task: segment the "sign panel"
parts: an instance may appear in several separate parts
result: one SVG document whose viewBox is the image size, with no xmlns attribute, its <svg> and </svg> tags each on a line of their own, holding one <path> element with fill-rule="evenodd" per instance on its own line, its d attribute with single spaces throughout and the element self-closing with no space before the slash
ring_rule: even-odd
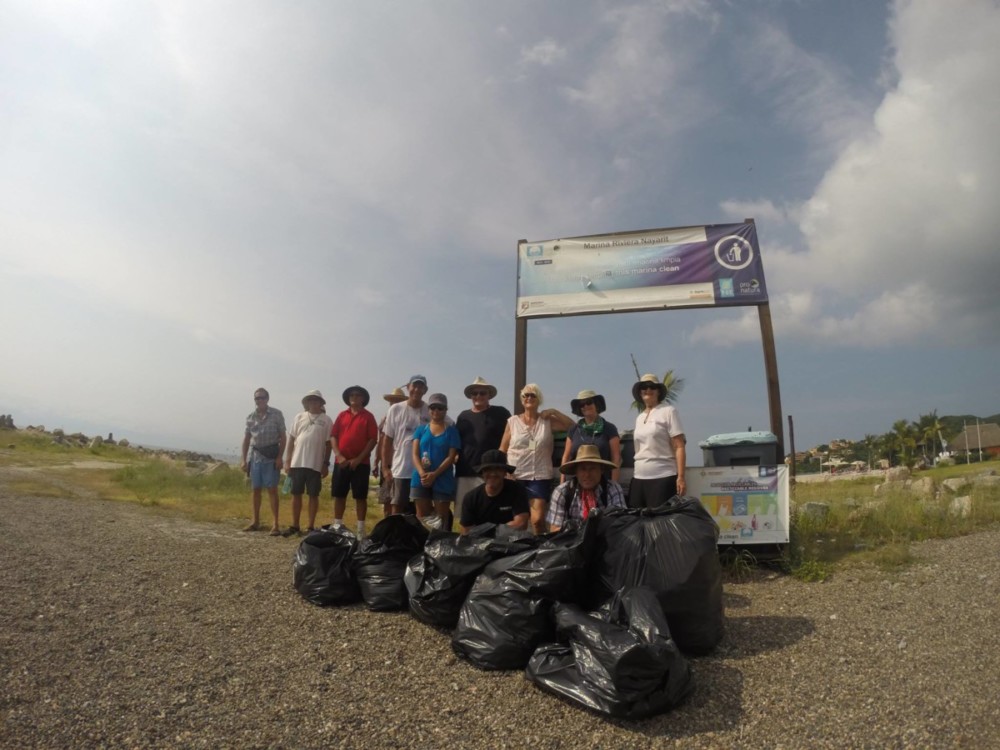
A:
<svg viewBox="0 0 1000 750">
<path fill-rule="evenodd" d="M 687 494 L 698 497 L 720 526 L 719 545 L 785 544 L 789 542 L 789 483 L 787 466 L 758 466 L 712 467 L 689 467 L 686 472 Z"/>
<path fill-rule="evenodd" d="M 768 301 L 754 223 L 673 228 L 532 242 L 522 241 L 518 246 L 517 317 L 536 317 L 586 313 L 662 309 L 674 307 L 759 305 Z"/>
</svg>

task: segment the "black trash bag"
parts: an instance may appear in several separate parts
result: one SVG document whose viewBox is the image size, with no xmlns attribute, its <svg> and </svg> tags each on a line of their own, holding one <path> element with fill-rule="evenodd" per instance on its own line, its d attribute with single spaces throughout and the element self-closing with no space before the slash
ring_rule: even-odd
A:
<svg viewBox="0 0 1000 750">
<path fill-rule="evenodd" d="M 593 610 L 610 601 L 618 591 L 639 586 L 647 586 L 655 592 L 668 621 L 672 638 L 683 651 L 693 654 L 707 654 L 722 640 L 724 629 L 724 610 L 722 596 L 722 571 L 718 553 L 718 525 L 697 498 L 675 496 L 671 501 L 654 509 L 608 509 L 595 516 L 596 535 L 595 548 L 588 571 L 592 586 L 586 605 Z"/>
<path fill-rule="evenodd" d="M 362 541 L 354 557 L 355 574 L 366 606 L 373 611 L 388 611 L 407 609 L 407 593 L 403 580 L 407 562 L 421 552 L 429 532 L 414 515 L 391 515 L 376 524 L 369 537 Z"/>
<path fill-rule="evenodd" d="M 480 668 L 490 670 L 523 669 L 536 648 L 553 637 L 553 626 L 548 613 L 554 601 L 574 601 L 579 597 L 587 554 L 593 542 L 594 526 L 586 524 L 579 530 L 560 532 L 544 539 L 537 549 L 499 559 L 489 564 L 476 580 L 460 611 L 457 625 L 452 638 L 453 652 Z"/>
<path fill-rule="evenodd" d="M 413 557 L 407 564 L 404 581 L 409 597 L 410 612 L 416 619 L 433 626 L 453 628 L 458 620 L 460 610 L 477 577 L 489 563 L 496 559 L 528 550 L 538 544 L 535 537 L 511 539 L 493 538 L 498 528 L 492 524 L 483 524 L 474 528 L 465 536 L 452 533 L 432 532 L 425 545 L 422 554 Z"/>
<path fill-rule="evenodd" d="M 300 543 L 293 561 L 293 586 L 307 601 L 320 606 L 340 605 L 354 603 L 362 598 L 353 570 L 353 556 L 358 546 L 358 538 L 344 527 L 325 526 L 322 530 L 308 534 Z"/>
<path fill-rule="evenodd" d="M 588 614 L 573 604 L 555 604 L 553 610 L 558 637 L 569 642 L 543 645 L 535 651 L 526 669 L 526 677 L 544 690 L 605 716 L 634 719 L 643 718 L 662 713 L 680 704 L 694 690 L 690 667 L 670 637 L 669 629 L 656 595 L 649 589 L 642 587 L 626 591 L 603 612 Z"/>
</svg>

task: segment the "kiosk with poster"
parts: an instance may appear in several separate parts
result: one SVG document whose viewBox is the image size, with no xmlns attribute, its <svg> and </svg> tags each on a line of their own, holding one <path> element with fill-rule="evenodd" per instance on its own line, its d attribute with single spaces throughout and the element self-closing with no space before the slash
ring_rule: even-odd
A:
<svg viewBox="0 0 1000 750">
<path fill-rule="evenodd" d="M 781 545 L 789 543 L 789 482 L 787 465 L 761 465 L 753 466 L 687 467 L 687 495 L 699 497 L 703 505 L 715 519 L 720 528 L 719 545 Z"/>
</svg>

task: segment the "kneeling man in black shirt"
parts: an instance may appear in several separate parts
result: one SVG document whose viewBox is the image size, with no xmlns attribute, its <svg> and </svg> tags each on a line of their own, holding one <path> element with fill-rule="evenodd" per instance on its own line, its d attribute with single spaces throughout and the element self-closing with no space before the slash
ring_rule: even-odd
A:
<svg viewBox="0 0 1000 750">
<path fill-rule="evenodd" d="M 508 464 L 506 454 L 498 450 L 488 450 L 483 453 L 481 463 L 475 468 L 485 483 L 468 492 L 462 501 L 460 523 L 462 533 L 466 534 L 472 527 L 484 523 L 504 524 L 515 529 L 527 529 L 530 510 L 527 494 L 523 487 L 513 480 L 505 478 L 507 474 L 513 474 L 515 467 Z"/>
</svg>

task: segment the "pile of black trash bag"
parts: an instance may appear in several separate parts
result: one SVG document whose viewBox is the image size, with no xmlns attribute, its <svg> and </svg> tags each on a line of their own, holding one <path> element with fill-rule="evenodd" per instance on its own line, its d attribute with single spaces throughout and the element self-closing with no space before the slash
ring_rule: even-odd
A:
<svg viewBox="0 0 1000 750">
<path fill-rule="evenodd" d="M 699 654 L 710 652 L 723 637 L 722 577 L 717 548 L 718 526 L 697 498 L 675 497 L 655 509 L 614 509 L 594 511 L 583 525 L 540 537 L 485 523 L 465 536 L 447 532 L 429 533 L 413 515 L 393 515 L 379 522 L 361 543 L 347 530 L 328 527 L 303 539 L 293 564 L 295 588 L 309 601 L 322 605 L 347 604 L 362 599 L 371 611 L 409 610 L 416 619 L 436 627 L 453 628 L 451 645 L 456 654 L 479 668 L 490 670 L 526 669 L 527 677 L 543 689 L 605 716 L 638 718 L 665 711 L 681 702 L 692 690 L 691 671 L 681 652 Z"/>
<path fill-rule="evenodd" d="M 403 580 L 409 596 L 409 610 L 415 618 L 427 624 L 444 628 L 454 628 L 459 618 L 459 613 L 476 579 L 492 561 L 535 548 L 542 540 L 526 532 L 513 532 L 507 527 L 486 523 L 472 528 L 467 535 L 436 531 L 430 534 L 422 552 L 408 562 Z"/>
<path fill-rule="evenodd" d="M 690 667 L 671 638 L 669 629 L 655 593 L 646 587 L 637 587 L 622 592 L 602 610 L 590 614 L 574 604 L 558 603 L 552 606 L 557 642 L 541 645 L 533 652 L 526 669 L 527 678 L 543 689 L 571 702 L 606 716 L 637 719 L 662 713 L 680 704 L 693 689 Z"/>
</svg>

